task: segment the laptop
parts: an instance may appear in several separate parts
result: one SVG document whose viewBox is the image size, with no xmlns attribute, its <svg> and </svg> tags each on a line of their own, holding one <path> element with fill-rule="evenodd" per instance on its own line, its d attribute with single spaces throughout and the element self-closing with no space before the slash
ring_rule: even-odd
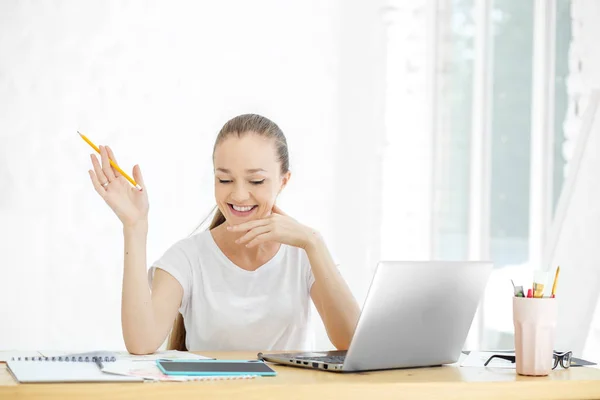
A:
<svg viewBox="0 0 600 400">
<path fill-rule="evenodd" d="M 346 372 L 438 366 L 457 362 L 493 266 L 491 262 L 423 261 L 419 262 L 381 261 L 377 266 L 348 351 L 302 352 L 271 354 L 258 353 L 258 358 L 270 362 L 337 372 Z"/>
</svg>

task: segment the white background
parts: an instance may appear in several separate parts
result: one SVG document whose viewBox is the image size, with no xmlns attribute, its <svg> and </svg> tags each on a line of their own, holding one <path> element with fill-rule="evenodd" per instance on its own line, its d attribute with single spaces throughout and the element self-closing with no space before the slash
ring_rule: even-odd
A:
<svg viewBox="0 0 600 400">
<path fill-rule="evenodd" d="M 400 258 L 427 258 L 430 252 L 432 187 L 426 180 L 432 176 L 432 146 L 429 133 L 435 123 L 429 120 L 431 83 L 426 73 L 433 43 L 426 34 L 428 1 L 400 2 L 401 17 L 389 12 L 384 1 L 337 0 L 275 1 L 51 1 L 5 1 L 0 4 L 0 349 L 122 349 L 120 306 L 122 267 L 122 235 L 118 220 L 93 190 L 88 177 L 90 147 L 75 134 L 78 129 L 98 144 L 111 145 L 125 171 L 139 162 L 147 184 L 151 202 L 148 264 L 160 256 L 171 244 L 192 232 L 214 205 L 211 151 L 216 133 L 229 118 L 242 113 L 261 113 L 278 123 L 287 136 L 291 158 L 292 181 L 281 197 L 281 207 L 295 218 L 323 233 L 358 301 L 362 304 L 376 262 L 388 253 Z M 593 0 L 574 0 L 573 14 L 576 51 L 571 54 L 570 70 L 577 71 L 569 84 L 576 100 L 600 82 L 597 52 L 593 51 L 599 25 L 600 9 Z M 492 300 L 501 298 L 514 270 L 507 270 L 487 292 Z M 331 347 L 317 316 L 316 330 L 318 348 Z M 504 325 L 510 322 L 509 297 L 499 300 Z M 485 324 L 498 325 L 496 314 L 487 314 Z M 402 105 L 401 110 L 386 108 L 386 99 Z M 397 92 L 386 92 L 394 84 Z M 397 75 L 385 69 L 395 67 Z"/>
</svg>

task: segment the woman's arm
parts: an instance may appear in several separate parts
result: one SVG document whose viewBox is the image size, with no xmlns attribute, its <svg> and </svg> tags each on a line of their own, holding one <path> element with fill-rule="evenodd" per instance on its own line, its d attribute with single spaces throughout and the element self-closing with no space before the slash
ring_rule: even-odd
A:
<svg viewBox="0 0 600 400">
<path fill-rule="evenodd" d="M 308 255 L 315 281 L 311 289 L 311 296 L 326 328 L 330 340 L 337 349 L 347 349 L 353 336 L 360 313 L 360 309 L 346 283 L 338 271 L 321 236 L 310 228 L 299 223 L 274 205 L 272 215 L 265 218 L 227 227 L 230 232 L 246 232 L 237 242 L 252 247 L 268 241 L 275 241 L 304 249 Z"/>
<path fill-rule="evenodd" d="M 147 191 L 140 168 L 136 165 L 133 170 L 133 176 L 142 190 L 135 188 L 115 169 L 111 165 L 109 159 L 116 163 L 117 161 L 110 147 L 100 146 L 101 164 L 94 154 L 90 155 L 94 171 L 89 171 L 91 181 L 96 191 L 105 201 L 123 223 L 124 245 L 124 265 L 121 315 L 123 336 L 127 350 L 135 354 L 153 353 L 164 341 L 175 318 L 183 296 L 183 289 L 177 280 L 166 272 L 158 270 L 154 276 L 152 293 L 147 283 L 146 262 L 146 241 L 148 229 L 148 218 L 149 205 Z"/>
<path fill-rule="evenodd" d="M 360 313 L 360 308 L 344 279 L 339 272 L 323 240 L 320 235 L 314 234 L 305 249 L 311 266 L 315 281 L 311 289 L 311 297 L 324 323 L 329 338 L 334 346 L 339 350 L 348 350 Z"/>
<path fill-rule="evenodd" d="M 183 297 L 183 289 L 181 285 L 172 275 L 161 269 L 156 269 L 151 292 L 147 282 L 146 252 L 147 222 L 131 226 L 124 226 L 124 266 L 121 317 L 123 336 L 127 350 L 133 354 L 149 354 L 155 352 L 164 341 L 169 333 L 176 316 Z"/>
</svg>

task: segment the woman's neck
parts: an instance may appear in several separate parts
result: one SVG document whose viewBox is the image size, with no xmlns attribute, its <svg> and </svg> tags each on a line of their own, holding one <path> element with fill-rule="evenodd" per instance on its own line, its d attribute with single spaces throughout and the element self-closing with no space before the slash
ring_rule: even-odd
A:
<svg viewBox="0 0 600 400">
<path fill-rule="evenodd" d="M 234 241 L 245 235 L 245 233 L 230 232 L 226 229 L 227 224 L 226 222 L 211 230 L 211 233 L 216 244 L 227 257 L 238 266 L 243 269 L 250 270 L 255 270 L 262 265 L 275 256 L 281 245 L 280 243 L 274 242 L 267 242 L 248 248 L 245 243 L 238 244 Z"/>
</svg>

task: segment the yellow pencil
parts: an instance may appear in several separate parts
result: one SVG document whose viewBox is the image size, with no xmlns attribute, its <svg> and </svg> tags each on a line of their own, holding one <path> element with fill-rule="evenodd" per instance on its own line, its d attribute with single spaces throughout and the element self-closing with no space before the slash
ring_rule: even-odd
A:
<svg viewBox="0 0 600 400">
<path fill-rule="evenodd" d="M 142 190 L 141 186 L 140 186 L 113 161 L 114 160 L 109 159 L 110 165 L 114 168 L 123 176 L 134 186 L 139 190 Z M 100 154 L 100 152 L 99 148 L 84 135 L 78 131 L 78 133 L 84 141 L 90 145 L 94 150 Z"/>
<path fill-rule="evenodd" d="M 560 270 L 560 266 L 558 266 L 556 272 L 554 281 L 552 289 L 552 294 L 551 292 L 552 297 L 555 297 L 556 287 L 559 275 Z"/>
</svg>

